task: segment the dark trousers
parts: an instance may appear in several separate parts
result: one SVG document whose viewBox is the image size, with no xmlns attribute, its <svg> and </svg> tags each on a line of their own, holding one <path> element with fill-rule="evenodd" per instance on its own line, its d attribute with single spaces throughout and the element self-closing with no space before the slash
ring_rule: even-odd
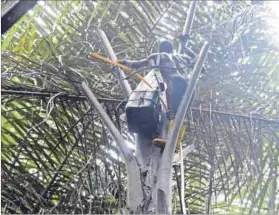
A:
<svg viewBox="0 0 279 215">
<path fill-rule="evenodd" d="M 174 115 L 175 115 L 178 109 L 180 103 L 184 94 L 186 91 L 188 83 L 187 84 L 187 79 L 179 75 L 173 74 L 169 79 L 167 83 L 166 98 L 167 96 L 168 109 L 174 113 Z M 190 104 L 190 106 L 192 102 L 194 97 L 194 93 L 191 99 Z"/>
</svg>

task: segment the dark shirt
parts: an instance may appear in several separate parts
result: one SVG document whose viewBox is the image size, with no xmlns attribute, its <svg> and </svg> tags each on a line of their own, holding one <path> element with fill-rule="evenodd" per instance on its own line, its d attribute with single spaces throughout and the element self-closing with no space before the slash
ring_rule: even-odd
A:
<svg viewBox="0 0 279 215">
<path fill-rule="evenodd" d="M 155 68 L 158 67 L 165 83 L 167 83 L 175 76 L 179 76 L 183 78 L 179 73 L 179 69 L 183 67 L 184 68 L 191 64 L 191 60 L 188 56 L 184 55 L 177 54 L 159 53 L 155 53 L 153 54 L 152 54 L 146 58 L 139 60 L 126 60 L 124 61 L 127 66 L 134 69 L 138 69 L 144 67 L 150 66 Z"/>
</svg>

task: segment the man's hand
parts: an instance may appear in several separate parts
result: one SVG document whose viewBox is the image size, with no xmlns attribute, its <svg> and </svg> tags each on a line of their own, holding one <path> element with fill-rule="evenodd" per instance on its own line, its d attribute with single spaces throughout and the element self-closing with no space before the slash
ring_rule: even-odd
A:
<svg viewBox="0 0 279 215">
<path fill-rule="evenodd" d="M 121 60 L 116 61 L 120 64 L 125 65 L 127 64 L 125 59 Z"/>
<path fill-rule="evenodd" d="M 193 69 L 196 62 L 197 58 L 192 61 L 191 62 L 189 65 L 191 66 L 189 67 Z M 206 70 L 204 66 L 203 66 L 201 70 L 201 74 L 205 74 L 206 72 Z"/>
<path fill-rule="evenodd" d="M 121 60 L 117 60 L 116 62 L 122 65 L 125 65 L 126 67 L 127 64 L 125 60 L 125 59 Z M 113 72 L 114 72 L 118 71 L 118 67 L 117 66 L 113 66 L 113 69 L 112 67 Z"/>
</svg>

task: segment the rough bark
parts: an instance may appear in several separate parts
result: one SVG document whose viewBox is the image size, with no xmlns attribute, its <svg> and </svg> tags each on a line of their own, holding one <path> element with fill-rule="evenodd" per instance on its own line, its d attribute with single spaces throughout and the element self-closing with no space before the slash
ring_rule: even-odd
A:
<svg viewBox="0 0 279 215">
<path fill-rule="evenodd" d="M 162 150 L 159 148 L 154 146 L 152 142 L 154 138 L 148 137 L 143 136 L 145 135 L 140 134 L 136 134 L 136 151 L 135 158 L 138 163 L 140 171 L 140 179 L 143 198 L 142 202 L 138 206 L 137 213 L 144 213 L 142 214 L 150 213 L 154 213 L 155 211 L 157 200 L 156 202 L 157 192 L 156 188 L 157 180 L 157 173 L 159 166 L 160 158 L 161 160 Z M 161 75 L 154 70 L 150 71 L 144 78 L 150 83 L 154 91 L 158 85 L 155 75 L 159 76 Z M 134 91 L 149 91 L 151 90 L 145 83 L 141 82 Z M 131 185 L 130 190 L 134 190 L 133 185 Z"/>
<path fill-rule="evenodd" d="M 136 135 L 136 158 L 139 164 L 140 168 L 140 175 L 141 183 L 143 194 L 143 201 L 141 205 L 141 209 L 140 213 L 144 213 L 145 214 L 154 212 L 156 207 L 156 189 L 153 189 L 156 187 L 157 181 L 156 177 L 159 165 L 159 163 L 161 156 L 161 149 L 153 145 L 152 140 L 151 138 L 146 138 L 140 135 Z"/>
</svg>

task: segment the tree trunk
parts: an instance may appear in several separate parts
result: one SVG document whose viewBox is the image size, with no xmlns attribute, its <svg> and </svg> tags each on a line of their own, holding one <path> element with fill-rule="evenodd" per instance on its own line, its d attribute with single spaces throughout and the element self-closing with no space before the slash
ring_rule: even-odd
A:
<svg viewBox="0 0 279 215">
<path fill-rule="evenodd" d="M 143 199 L 141 204 L 139 205 L 140 211 L 136 212 L 145 214 L 155 212 L 156 204 L 156 187 L 157 181 L 156 177 L 159 166 L 159 162 L 162 154 L 160 148 L 153 146 L 152 139 L 143 137 L 139 135 L 136 135 L 136 158 L 138 162 L 140 171 L 140 175 L 141 187 L 143 194 Z M 129 188 L 132 189 L 134 188 Z"/>
</svg>

